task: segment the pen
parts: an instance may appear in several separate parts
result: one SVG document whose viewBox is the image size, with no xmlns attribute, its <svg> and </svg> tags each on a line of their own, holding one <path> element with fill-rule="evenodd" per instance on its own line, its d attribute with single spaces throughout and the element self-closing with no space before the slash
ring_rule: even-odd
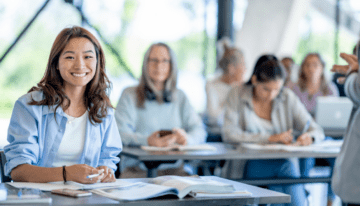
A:
<svg viewBox="0 0 360 206">
<path fill-rule="evenodd" d="M 93 175 L 88 175 L 87 178 L 93 178 L 99 176 L 101 174 L 91 174 Z"/>
<path fill-rule="evenodd" d="M 87 178 L 93 178 L 98 176 L 103 173 L 104 170 L 102 169 L 101 168 L 100 173 L 96 174 L 88 175 Z"/>
<path fill-rule="evenodd" d="M 20 188 L 17 195 L 18 195 L 19 198 L 23 197 L 22 196 L 22 188 Z"/>
<path fill-rule="evenodd" d="M 302 134 L 306 133 L 310 126 L 310 121 L 309 119 L 303 129 Z"/>
</svg>

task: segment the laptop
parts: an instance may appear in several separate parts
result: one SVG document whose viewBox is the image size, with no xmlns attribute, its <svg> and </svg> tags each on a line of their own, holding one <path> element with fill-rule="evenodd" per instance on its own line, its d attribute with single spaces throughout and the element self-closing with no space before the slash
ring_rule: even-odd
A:
<svg viewBox="0 0 360 206">
<path fill-rule="evenodd" d="M 353 107 L 353 103 L 346 97 L 318 97 L 316 101 L 317 101 L 315 115 L 315 119 L 318 124 L 324 129 L 345 130 L 348 124 L 351 113 Z"/>
</svg>

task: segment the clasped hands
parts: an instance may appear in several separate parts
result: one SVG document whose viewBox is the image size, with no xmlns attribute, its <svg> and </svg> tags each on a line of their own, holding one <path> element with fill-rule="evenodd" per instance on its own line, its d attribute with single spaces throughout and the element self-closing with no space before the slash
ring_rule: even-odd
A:
<svg viewBox="0 0 360 206">
<path fill-rule="evenodd" d="M 164 147 L 170 146 L 175 144 L 182 145 L 186 145 L 187 143 L 187 135 L 185 131 L 185 130 L 179 128 L 175 128 L 171 131 L 174 133 L 164 136 L 160 137 L 160 131 L 157 131 L 153 133 L 149 136 L 147 140 L 149 146 Z"/>
<path fill-rule="evenodd" d="M 312 137 L 307 133 L 304 133 L 297 138 L 296 142 L 293 142 L 294 138 L 294 137 L 292 134 L 292 129 L 291 129 L 287 131 L 279 134 L 271 135 L 268 140 L 270 141 L 268 142 L 278 143 L 282 143 L 287 145 L 300 146 L 305 146 L 309 145 L 313 143 Z"/>
</svg>

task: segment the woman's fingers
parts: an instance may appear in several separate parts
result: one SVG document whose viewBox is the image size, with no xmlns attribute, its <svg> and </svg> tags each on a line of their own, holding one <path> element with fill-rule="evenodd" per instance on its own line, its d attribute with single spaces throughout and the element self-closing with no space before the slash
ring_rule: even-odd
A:
<svg viewBox="0 0 360 206">
<path fill-rule="evenodd" d="M 355 55 L 343 53 L 340 53 L 340 57 L 345 60 L 348 64 L 352 64 L 357 63 L 357 57 Z"/>
<path fill-rule="evenodd" d="M 306 146 L 311 144 L 312 143 L 312 139 L 308 133 L 305 133 L 299 137 L 297 141 L 298 143 L 299 141 L 300 145 Z"/>
<path fill-rule="evenodd" d="M 330 70 L 333 72 L 334 72 L 338 73 L 343 74 L 345 75 L 348 71 L 350 67 L 348 66 L 350 65 L 333 65 L 332 69 Z"/>
</svg>

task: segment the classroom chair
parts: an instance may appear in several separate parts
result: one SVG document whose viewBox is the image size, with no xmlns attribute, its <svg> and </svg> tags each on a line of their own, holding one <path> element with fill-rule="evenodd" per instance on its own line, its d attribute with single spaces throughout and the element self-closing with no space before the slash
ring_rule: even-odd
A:
<svg viewBox="0 0 360 206">
<path fill-rule="evenodd" d="M 11 178 L 9 176 L 5 176 L 4 166 L 6 162 L 6 157 L 3 150 L 1 150 L 0 153 L 1 169 L 0 167 L 1 172 L 0 170 L 1 174 L 1 183 L 7 182 L 11 182 Z"/>
</svg>

